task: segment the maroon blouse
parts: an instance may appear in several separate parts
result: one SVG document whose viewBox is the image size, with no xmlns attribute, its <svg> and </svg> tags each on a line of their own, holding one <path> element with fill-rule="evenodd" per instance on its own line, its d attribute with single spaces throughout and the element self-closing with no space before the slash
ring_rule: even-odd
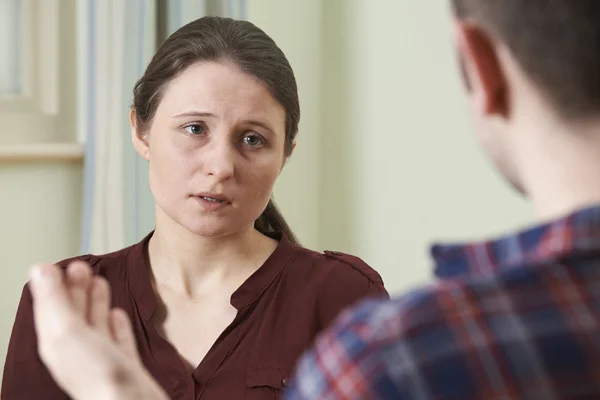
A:
<svg viewBox="0 0 600 400">
<path fill-rule="evenodd" d="M 111 254 L 100 256 L 85 255 L 78 258 L 89 262 L 95 273 L 105 277 L 111 285 L 114 305 L 123 308 L 131 317 L 141 356 L 145 366 L 173 399 L 182 400 L 277 399 L 285 387 L 293 383 L 289 380 L 297 360 L 312 343 L 316 335 L 330 324 L 341 310 L 368 296 L 388 296 L 379 274 L 358 258 L 336 252 L 317 253 L 292 244 L 285 236 L 278 235 L 279 245 L 266 262 L 233 293 L 230 303 L 238 310 L 235 319 L 222 333 L 194 372 L 190 374 L 174 347 L 158 334 L 150 320 L 157 307 L 157 300 L 152 287 L 148 270 L 147 245 L 150 235 L 138 244 Z M 32 312 L 32 302 L 29 289 L 25 286 L 18 309 L 5 364 L 1 396 L 2 400 L 26 400 L 30 399 L 63 400 L 68 398 L 54 382 L 38 357 Z M 59 263 L 64 267 L 73 259 Z"/>
</svg>

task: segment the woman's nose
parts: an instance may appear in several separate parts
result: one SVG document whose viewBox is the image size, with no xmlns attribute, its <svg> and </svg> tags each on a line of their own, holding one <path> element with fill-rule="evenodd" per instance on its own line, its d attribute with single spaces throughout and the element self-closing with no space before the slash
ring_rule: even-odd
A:
<svg viewBox="0 0 600 400">
<path fill-rule="evenodd" d="M 235 150 L 231 144 L 223 140 L 220 140 L 211 144 L 204 155 L 204 169 L 206 174 L 216 177 L 219 181 L 228 179 L 233 175 L 235 163 Z"/>
</svg>

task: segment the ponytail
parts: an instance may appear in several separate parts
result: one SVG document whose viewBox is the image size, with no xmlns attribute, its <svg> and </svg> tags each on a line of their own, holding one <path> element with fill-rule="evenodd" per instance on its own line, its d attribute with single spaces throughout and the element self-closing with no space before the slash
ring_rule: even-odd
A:
<svg viewBox="0 0 600 400">
<path fill-rule="evenodd" d="M 266 235 L 270 233 L 277 232 L 284 233 L 291 242 L 295 244 L 299 244 L 299 242 L 277 207 L 273 199 L 270 199 L 266 208 L 255 223 L 255 228 L 260 232 Z"/>
</svg>

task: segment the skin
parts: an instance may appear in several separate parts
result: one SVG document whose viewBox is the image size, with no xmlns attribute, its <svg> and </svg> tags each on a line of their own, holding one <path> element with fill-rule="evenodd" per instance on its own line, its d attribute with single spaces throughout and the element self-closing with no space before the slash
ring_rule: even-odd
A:
<svg viewBox="0 0 600 400">
<path fill-rule="evenodd" d="M 600 203 L 600 121 L 592 118 L 586 120 L 568 121 L 561 119 L 520 67 L 504 44 L 496 40 L 483 28 L 476 24 L 457 21 L 454 28 L 455 33 L 457 53 L 463 67 L 471 113 L 477 128 L 478 137 L 484 150 L 505 179 L 520 192 L 529 198 L 537 215 L 542 220 L 556 218 L 588 205 Z M 81 349 L 89 354 L 86 359 L 104 362 L 127 370 L 132 380 L 140 378 L 142 373 L 136 368 L 129 368 L 119 359 L 111 358 L 104 352 L 99 353 L 91 346 L 86 346 Z M 39 330 L 42 341 L 52 325 L 41 323 Z M 68 364 L 55 365 L 55 374 L 67 370 Z M 112 341 L 112 349 L 116 351 L 119 346 Z M 69 330 L 71 325 L 67 324 L 60 329 Z M 84 370 L 79 365 L 76 372 Z M 92 362 L 87 367 L 92 368 Z"/>
</svg>

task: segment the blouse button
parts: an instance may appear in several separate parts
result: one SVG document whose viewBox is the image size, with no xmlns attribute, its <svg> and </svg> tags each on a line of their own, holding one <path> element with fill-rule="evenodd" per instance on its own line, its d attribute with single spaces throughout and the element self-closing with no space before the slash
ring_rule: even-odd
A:
<svg viewBox="0 0 600 400">
<path fill-rule="evenodd" d="M 286 387 L 290 387 L 291 385 L 288 378 L 283 378 L 282 380 L 282 384 Z"/>
</svg>

